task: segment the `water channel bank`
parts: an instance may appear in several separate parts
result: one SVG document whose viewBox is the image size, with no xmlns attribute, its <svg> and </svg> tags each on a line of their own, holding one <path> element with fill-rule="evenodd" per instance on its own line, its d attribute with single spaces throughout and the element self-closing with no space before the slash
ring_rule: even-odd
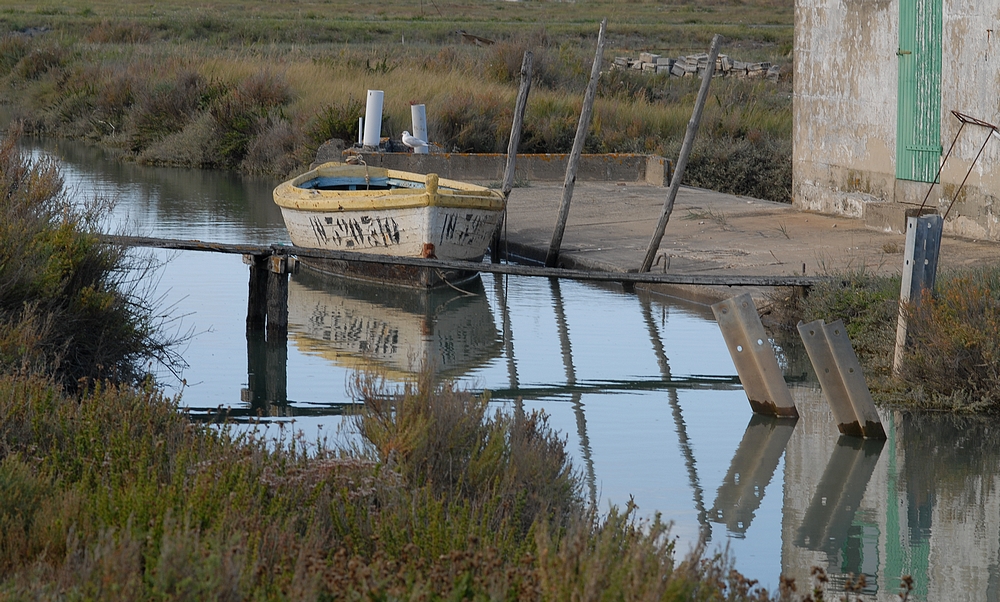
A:
<svg viewBox="0 0 1000 602">
<path fill-rule="evenodd" d="M 495 407 L 506 407 L 517 397 L 549 414 L 600 508 L 634 499 L 644 517 L 659 512 L 673 523 L 680 550 L 705 534 L 711 551 L 729 547 L 738 569 L 773 590 L 781 573 L 808 584 L 811 566 L 823 566 L 838 584 L 865 573 L 867 599 L 892 600 L 902 575 L 913 575 L 919 600 L 991 600 L 1000 598 L 1000 433 L 987 421 L 883 410 L 888 440 L 876 447 L 841 438 L 805 359 L 788 350 L 781 363 L 802 417 L 795 424 L 753 417 L 711 310 L 703 305 L 641 290 L 632 295 L 617 287 L 529 278 L 484 276 L 469 297 L 456 292 L 417 299 L 367 287 L 316 281 L 303 272 L 291 279 L 288 344 L 282 348 L 285 388 L 278 401 L 253 381 L 260 348 L 246 336 L 247 269 L 238 257 L 192 252 L 156 252 L 166 260 L 159 285 L 166 304 L 195 334 L 182 353 L 189 363 L 181 384 L 164 375 L 164 383 L 196 417 L 227 408 L 235 418 L 260 415 L 272 432 L 302 431 L 309 438 L 336 433 L 341 413 L 352 401 L 346 385 L 355 368 L 376 365 L 392 379 L 405 380 L 425 353 L 435 356 L 442 371 L 463 385 L 492 391 Z M 86 198 L 97 194 L 118 200 L 115 219 L 133 234 L 242 243 L 272 243 L 288 236 L 269 194 L 275 183 L 224 173 L 119 164 L 86 145 L 61 142 L 37 148 L 61 158 L 68 184 Z M 687 189 L 667 229 L 664 249 L 682 229 L 692 228 L 690 242 L 747 239 L 747 250 L 765 253 L 775 238 L 803 243 L 801 262 L 814 260 L 808 236 L 797 237 L 790 206 L 761 203 L 771 214 L 751 216 L 759 201 L 727 197 L 733 208 L 683 200 L 703 191 Z M 624 220 L 627 210 L 601 211 L 616 203 L 630 202 L 656 217 L 665 188 L 610 184 L 578 186 L 566 239 L 567 258 L 625 253 L 621 267 L 640 261 L 649 237 L 644 233 L 629 249 L 580 248 L 581 231 Z M 561 184 L 536 183 L 514 190 L 512 209 L 520 202 L 544 218 L 558 201 Z M 888 260 L 869 269 L 899 270 L 902 254 L 887 254 Z M 536 229 L 545 249 L 552 231 L 547 223 L 526 224 Z M 868 235 L 903 240 L 859 227 L 842 245 Z M 718 252 L 719 271 L 751 254 L 730 259 Z M 959 256 L 946 238 L 943 262 Z M 854 220 L 837 219 L 837 235 Z M 587 190 L 606 190 L 587 201 Z M 859 247 L 850 256 L 867 262 Z"/>
</svg>

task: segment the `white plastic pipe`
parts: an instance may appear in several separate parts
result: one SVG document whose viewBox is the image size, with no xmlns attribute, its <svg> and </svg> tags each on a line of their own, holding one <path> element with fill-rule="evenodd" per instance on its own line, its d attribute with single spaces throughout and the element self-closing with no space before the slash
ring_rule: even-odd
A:
<svg viewBox="0 0 1000 602">
<path fill-rule="evenodd" d="M 384 92 L 380 90 L 368 90 L 367 95 L 367 100 L 366 113 L 364 121 L 364 129 L 363 146 L 376 147 L 380 145 Z"/>
<path fill-rule="evenodd" d="M 364 117 L 359 117 L 358 133 L 357 142 L 359 145 L 363 143 L 364 127 Z"/>
<path fill-rule="evenodd" d="M 428 141 L 427 122 L 425 104 L 413 104 L 411 107 L 411 119 L 413 131 L 413 136 L 426 142 Z M 419 154 L 428 154 L 429 151 L 428 146 L 423 146 L 414 149 L 414 153 Z"/>
</svg>

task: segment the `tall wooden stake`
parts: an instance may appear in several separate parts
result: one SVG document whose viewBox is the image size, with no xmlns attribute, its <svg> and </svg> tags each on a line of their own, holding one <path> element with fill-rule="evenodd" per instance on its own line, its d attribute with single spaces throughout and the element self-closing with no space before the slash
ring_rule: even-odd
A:
<svg viewBox="0 0 1000 602">
<path fill-rule="evenodd" d="M 515 176 L 516 155 L 522 130 L 524 114 L 531 83 L 533 54 L 529 51 L 525 51 L 523 58 L 520 75 L 520 86 L 516 102 L 513 122 L 508 145 L 507 158 L 502 186 L 502 192 L 506 202 L 513 187 Z M 493 236 L 491 247 L 491 259 L 492 263 L 498 263 L 500 259 L 499 249 L 506 211 L 506 203 L 505 207 Z"/>
<path fill-rule="evenodd" d="M 640 271 L 645 273 L 649 271 L 655 259 L 680 186 L 699 126 L 704 106 L 706 101 L 711 80 L 713 76 L 721 42 L 721 36 L 717 34 L 713 38 L 710 49 L 707 68 L 704 74 L 692 116 L 688 124 L 677 165 L 672 175 L 670 188 L 657 225 L 649 245 Z"/>
<path fill-rule="evenodd" d="M 591 114 L 600 73 L 605 39 L 605 34 L 607 19 L 601 22 L 595 59 L 592 67 L 591 78 L 585 93 L 582 112 L 568 164 L 564 183 L 562 200 L 555 230 L 547 254 L 545 263 L 546 267 L 557 267 L 559 253 L 569 211 L 579 161 L 590 122 Z"/>
</svg>

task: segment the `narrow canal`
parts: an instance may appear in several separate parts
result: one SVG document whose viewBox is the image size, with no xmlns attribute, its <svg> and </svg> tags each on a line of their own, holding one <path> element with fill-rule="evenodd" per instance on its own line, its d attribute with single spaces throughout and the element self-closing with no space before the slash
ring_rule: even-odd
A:
<svg viewBox="0 0 1000 602">
<path fill-rule="evenodd" d="M 289 292 L 290 327 L 287 346 L 277 349 L 247 339 L 244 327 L 248 272 L 239 257 L 191 252 L 156 252 L 164 262 L 158 284 L 162 309 L 175 318 L 170 327 L 192 336 L 180 350 L 188 365 L 178 377 L 160 370 L 161 381 L 193 414 L 210 414 L 226 407 L 234 418 L 263 415 L 270 428 L 301 431 L 307 439 L 336 435 L 343 406 L 351 401 L 347 383 L 358 368 L 376 367 L 391 380 L 409 379 L 427 357 L 444 374 L 471 388 L 489 389 L 498 406 L 522 397 L 527 408 L 542 408 L 563 436 L 586 483 L 586 492 L 602 509 L 634 499 L 644 517 L 657 512 L 672 522 L 681 552 L 705 535 L 711 551 L 729 549 L 739 570 L 773 590 L 781 573 L 795 578 L 803 592 L 813 566 L 824 567 L 836 586 L 864 573 L 866 598 L 893 600 L 902 575 L 912 575 L 919 600 L 1000 600 L 1000 429 L 986 421 L 882 410 L 889 440 L 869 443 L 840 437 L 805 359 L 790 352 L 783 360 L 801 418 L 796 423 L 753 417 L 709 307 L 676 299 L 578 283 L 486 275 L 463 288 L 424 295 L 295 274 Z M 121 165 L 88 146 L 63 142 L 32 142 L 36 151 L 60 157 L 68 187 L 85 198 L 97 195 L 117 201 L 111 228 L 132 234 L 229 242 L 268 243 L 288 240 L 279 212 L 270 199 L 274 181 L 250 179 L 227 173 Z"/>
</svg>

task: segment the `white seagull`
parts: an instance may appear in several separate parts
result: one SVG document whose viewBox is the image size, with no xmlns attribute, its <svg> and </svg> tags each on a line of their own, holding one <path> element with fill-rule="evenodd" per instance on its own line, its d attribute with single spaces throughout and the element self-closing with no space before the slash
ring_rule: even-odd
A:
<svg viewBox="0 0 1000 602">
<path fill-rule="evenodd" d="M 425 141 L 420 139 L 413 136 L 407 131 L 404 130 L 402 133 L 401 140 L 404 145 L 408 147 L 416 149 L 417 148 L 427 147 L 428 143 Z"/>
</svg>

